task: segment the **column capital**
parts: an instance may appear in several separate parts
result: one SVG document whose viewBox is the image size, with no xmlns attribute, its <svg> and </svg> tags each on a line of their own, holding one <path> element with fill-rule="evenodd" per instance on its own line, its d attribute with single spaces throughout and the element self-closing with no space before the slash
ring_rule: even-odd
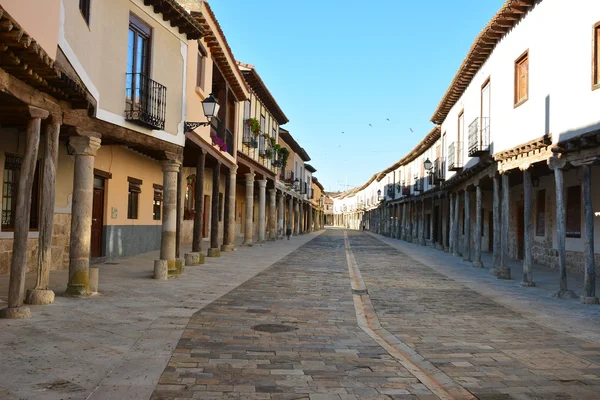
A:
<svg viewBox="0 0 600 400">
<path fill-rule="evenodd" d="M 253 182 L 254 182 L 254 180 L 255 174 L 252 172 L 248 173 L 246 173 L 244 174 L 246 179 L 246 183 Z"/>
<path fill-rule="evenodd" d="M 33 106 L 29 105 L 28 107 L 27 105 L 27 111 L 28 113 L 31 118 L 36 118 L 45 119 L 50 115 L 49 111 Z"/>
<path fill-rule="evenodd" d="M 98 138 L 86 136 L 74 136 L 69 138 L 69 144 L 74 151 L 76 155 L 96 156 L 97 152 L 101 145 L 101 140 Z"/>
<path fill-rule="evenodd" d="M 265 179 L 261 179 L 257 181 L 259 185 L 259 187 L 264 188 L 266 188 L 267 182 L 267 180 Z"/>
<path fill-rule="evenodd" d="M 273 188 L 272 189 L 268 189 L 269 194 L 272 195 L 276 195 L 277 190 Z"/>
<path fill-rule="evenodd" d="M 179 161 L 173 160 L 166 160 L 162 162 L 162 168 L 163 172 L 179 172 L 179 169 L 181 164 Z"/>
<path fill-rule="evenodd" d="M 562 169 L 566 166 L 566 160 L 557 156 L 554 156 L 549 158 L 547 162 L 548 166 L 551 170 Z"/>
<path fill-rule="evenodd" d="M 229 172 L 231 174 L 237 174 L 238 165 L 234 165 L 230 167 Z"/>
</svg>

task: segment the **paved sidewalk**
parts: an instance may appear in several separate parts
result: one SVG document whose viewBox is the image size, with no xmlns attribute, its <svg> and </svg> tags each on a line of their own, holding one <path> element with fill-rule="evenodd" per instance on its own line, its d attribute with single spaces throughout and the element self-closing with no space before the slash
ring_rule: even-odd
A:
<svg viewBox="0 0 600 400">
<path fill-rule="evenodd" d="M 597 337 L 600 320 L 597 314 L 597 308 L 550 298 L 549 290 L 519 287 L 518 282 L 497 280 L 487 275 L 487 271 L 478 270 L 436 250 L 354 231 L 349 233 L 351 245 L 376 312 L 383 326 L 453 379 L 481 399 L 558 400 L 600 399 L 600 342 Z M 542 279 L 544 271 L 537 274 Z"/>
<path fill-rule="evenodd" d="M 223 253 L 221 258 L 208 258 L 205 266 L 187 267 L 182 277 L 165 281 L 152 280 L 153 260 L 158 257 L 158 251 L 122 260 L 113 265 L 100 264 L 100 294 L 87 299 L 71 299 L 58 296 L 54 305 L 32 307 L 33 318 L 28 320 L 0 320 L 0 399 L 149 399 L 185 327 L 194 313 L 267 268 L 299 247 L 318 236 L 320 232 L 294 237 L 289 241 L 266 242 L 263 246 L 243 247 L 232 253 Z M 58 295 L 65 290 L 68 271 L 51 272 L 51 287 Z M 3 277 L 0 281 L 0 296 L 6 296 L 8 279 Z M 28 283 L 35 277 L 28 276 Z"/>
</svg>

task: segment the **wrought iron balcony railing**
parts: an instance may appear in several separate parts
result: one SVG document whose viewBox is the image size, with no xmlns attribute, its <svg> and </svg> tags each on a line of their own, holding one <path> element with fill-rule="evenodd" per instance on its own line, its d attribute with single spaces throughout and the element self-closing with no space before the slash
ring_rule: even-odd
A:
<svg viewBox="0 0 600 400">
<path fill-rule="evenodd" d="M 251 148 L 258 148 L 258 141 L 256 137 L 249 126 L 245 123 L 244 124 L 242 140 L 243 145 L 244 145 Z"/>
<path fill-rule="evenodd" d="M 231 155 L 233 156 L 233 152 L 234 142 L 233 134 L 228 128 L 226 129 L 225 130 L 225 135 L 224 139 L 227 146 L 227 152 Z"/>
<path fill-rule="evenodd" d="M 462 169 L 461 145 L 460 142 L 455 142 L 450 144 L 448 150 L 448 171 L 457 171 Z"/>
<path fill-rule="evenodd" d="M 165 126 L 166 110 L 166 87 L 156 82 L 145 75 L 138 73 L 126 73 L 126 105 L 125 116 L 126 120 L 151 129 L 163 130 Z"/>
<path fill-rule="evenodd" d="M 489 117 L 480 117 L 482 118 L 477 118 L 469 125 L 468 146 L 468 153 L 469 157 L 480 156 L 489 152 L 490 142 L 490 134 Z"/>
<path fill-rule="evenodd" d="M 445 159 L 441 157 L 439 157 L 434 161 L 433 170 L 433 184 L 437 184 L 445 180 L 445 169 L 446 171 Z"/>
</svg>

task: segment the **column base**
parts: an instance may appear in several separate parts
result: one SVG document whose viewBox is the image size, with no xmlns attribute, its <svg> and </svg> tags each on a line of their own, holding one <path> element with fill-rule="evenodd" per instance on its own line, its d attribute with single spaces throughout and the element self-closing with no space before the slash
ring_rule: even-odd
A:
<svg viewBox="0 0 600 400">
<path fill-rule="evenodd" d="M 234 244 L 225 244 L 221 246 L 221 251 L 224 252 L 231 252 L 235 251 L 235 248 Z"/>
<path fill-rule="evenodd" d="M 181 275 L 184 271 L 185 261 L 184 259 L 176 259 L 175 262 L 175 270 L 177 275 Z"/>
<path fill-rule="evenodd" d="M 197 252 L 192 252 L 190 253 L 186 253 L 184 254 L 185 266 L 197 266 L 205 263 L 205 257 L 203 253 Z"/>
<path fill-rule="evenodd" d="M 421 239 L 420 238 L 419 243 L 421 246 L 426 246 L 426 242 L 425 239 Z"/>
<path fill-rule="evenodd" d="M 68 284 L 67 287 L 66 291 L 64 292 L 64 296 L 67 297 L 86 297 L 90 295 L 89 290 L 82 284 Z"/>
<path fill-rule="evenodd" d="M 472 261 L 470 255 L 468 256 L 463 256 L 463 261 L 467 262 L 471 262 Z"/>
<path fill-rule="evenodd" d="M 52 304 L 55 299 L 55 294 L 52 290 L 46 289 L 28 289 L 26 296 L 25 303 L 32 305 L 45 305 Z"/>
<path fill-rule="evenodd" d="M 31 318 L 31 312 L 29 307 L 25 306 L 18 307 L 9 307 L 0 309 L 0 318 L 11 319 L 26 319 Z"/>
<path fill-rule="evenodd" d="M 590 305 L 599 304 L 599 299 L 596 297 L 580 296 L 580 301 L 582 304 L 586 304 Z"/>
<path fill-rule="evenodd" d="M 520 286 L 525 287 L 534 287 L 536 286 L 535 282 L 530 282 L 522 281 L 524 282 L 520 282 Z"/>
<path fill-rule="evenodd" d="M 510 280 L 511 278 L 511 269 L 508 267 L 495 267 L 491 269 L 490 268 L 489 274 L 496 277 L 498 279 Z"/>
<path fill-rule="evenodd" d="M 443 250 L 445 253 L 449 253 L 449 247 L 444 246 Z"/>
<path fill-rule="evenodd" d="M 267 239 L 267 241 L 272 242 L 276 241 L 276 238 L 275 237 L 271 237 Z"/>
<path fill-rule="evenodd" d="M 551 296 L 553 297 L 561 299 L 573 299 L 577 298 L 577 296 L 574 291 L 570 290 L 560 290 L 555 293 Z"/>
<path fill-rule="evenodd" d="M 440 244 L 436 244 L 435 247 L 437 250 L 442 251 L 444 250 L 444 247 Z"/>
<path fill-rule="evenodd" d="M 455 252 L 454 253 L 453 251 L 452 256 L 456 257 L 460 257 L 462 256 L 461 253 Z"/>
<path fill-rule="evenodd" d="M 221 253 L 220 249 L 218 248 L 209 248 L 207 252 L 207 256 L 209 257 L 213 257 L 215 258 L 220 257 Z"/>
<path fill-rule="evenodd" d="M 89 270 L 89 285 L 88 285 L 90 293 L 93 295 L 98 293 L 99 283 L 99 268 L 97 267 L 90 267 Z"/>
<path fill-rule="evenodd" d="M 475 268 L 484 268 L 484 266 L 482 262 L 480 261 L 474 261 L 472 265 Z"/>
<path fill-rule="evenodd" d="M 154 263 L 154 274 L 153 278 L 159 280 L 167 280 L 169 275 L 168 262 L 167 260 L 155 260 Z"/>
</svg>

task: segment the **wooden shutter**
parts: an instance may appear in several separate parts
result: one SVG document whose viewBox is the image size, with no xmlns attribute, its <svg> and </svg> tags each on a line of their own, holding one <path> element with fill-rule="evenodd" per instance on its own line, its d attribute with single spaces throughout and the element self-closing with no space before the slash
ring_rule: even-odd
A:
<svg viewBox="0 0 600 400">
<path fill-rule="evenodd" d="M 600 22 L 594 28 L 594 57 L 593 74 L 594 82 L 593 80 L 594 85 L 600 85 Z"/>
</svg>

